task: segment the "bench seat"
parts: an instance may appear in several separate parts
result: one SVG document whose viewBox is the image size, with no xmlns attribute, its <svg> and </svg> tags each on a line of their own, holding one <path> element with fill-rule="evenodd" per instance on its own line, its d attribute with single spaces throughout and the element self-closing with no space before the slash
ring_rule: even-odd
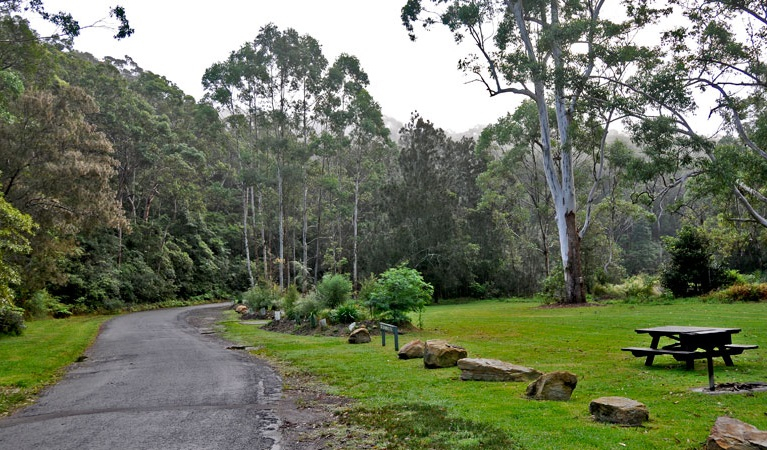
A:
<svg viewBox="0 0 767 450">
<path fill-rule="evenodd" d="M 705 352 L 688 351 L 682 350 L 664 349 L 662 348 L 656 349 L 644 347 L 627 347 L 621 349 L 624 351 L 630 351 L 635 357 L 665 355 L 679 356 L 683 359 L 686 359 L 697 354 L 699 354 L 701 358 L 705 356 Z"/>
<path fill-rule="evenodd" d="M 726 344 L 725 347 L 728 353 L 732 355 L 738 355 L 743 353 L 743 351 L 753 349 L 757 349 L 759 345 L 749 344 Z"/>
</svg>

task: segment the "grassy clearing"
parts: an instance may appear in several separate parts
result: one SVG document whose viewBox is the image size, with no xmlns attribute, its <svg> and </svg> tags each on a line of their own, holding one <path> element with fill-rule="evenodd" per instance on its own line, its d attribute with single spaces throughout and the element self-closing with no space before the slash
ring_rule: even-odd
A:
<svg viewBox="0 0 767 450">
<path fill-rule="evenodd" d="M 102 323 L 110 317 L 104 316 L 92 316 L 88 317 L 74 317 L 64 320 L 42 320 L 26 322 L 27 328 L 21 337 L 0 336 L 0 416 L 6 415 L 14 409 L 26 403 L 44 387 L 56 381 L 61 375 L 65 367 L 76 360 L 94 340 Z"/>
<path fill-rule="evenodd" d="M 426 370 L 420 360 L 398 361 L 390 340 L 384 349 L 377 338 L 371 345 L 350 346 L 341 338 L 295 336 L 268 332 L 233 319 L 225 323 L 228 338 L 261 348 L 259 353 L 291 364 L 294 369 L 316 374 L 335 393 L 359 400 L 352 409 L 341 413 L 342 422 L 384 429 L 391 448 L 540 449 L 696 449 L 701 448 L 717 416 L 729 415 L 767 430 L 767 392 L 750 395 L 704 395 L 689 389 L 708 385 L 704 361 L 698 361 L 693 372 L 669 357 L 657 357 L 654 367 L 645 367 L 642 360 L 620 350 L 624 346 L 649 346 L 649 337 L 633 333 L 634 328 L 665 325 L 740 327 L 744 331 L 734 336 L 734 343 L 758 344 L 760 348 L 735 357 L 735 367 L 725 367 L 721 360 L 715 362 L 716 382 L 767 381 L 767 303 L 721 304 L 686 301 L 667 305 L 618 304 L 581 308 L 539 308 L 537 303 L 522 300 L 496 301 L 430 306 L 424 314 L 425 330 L 403 336 L 401 340 L 442 338 L 467 348 L 470 357 L 495 358 L 544 371 L 567 370 L 578 375 L 579 383 L 570 402 L 537 402 L 524 398 L 526 383 L 460 382 L 458 369 Z M 607 395 L 625 396 L 647 404 L 652 420 L 643 428 L 626 428 L 595 423 L 588 416 L 589 401 Z"/>
</svg>

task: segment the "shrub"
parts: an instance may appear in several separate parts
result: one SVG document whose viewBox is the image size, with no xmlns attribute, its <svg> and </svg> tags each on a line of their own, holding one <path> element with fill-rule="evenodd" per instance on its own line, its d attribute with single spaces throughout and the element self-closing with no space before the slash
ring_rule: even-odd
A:
<svg viewBox="0 0 767 450">
<path fill-rule="evenodd" d="M 39 319 L 47 316 L 51 316 L 55 318 L 66 318 L 72 315 L 72 313 L 67 305 L 60 303 L 57 298 L 53 296 L 45 290 L 41 290 L 34 293 L 31 298 L 25 301 L 22 306 L 27 318 Z"/>
<path fill-rule="evenodd" d="M 318 299 L 315 293 L 310 293 L 297 301 L 295 304 L 294 314 L 293 319 L 300 321 L 307 319 L 315 321 L 322 309 L 322 304 Z"/>
<path fill-rule="evenodd" d="M 24 309 L 19 308 L 8 305 L 2 305 L 0 308 L 0 335 L 13 335 L 17 336 L 21 335 L 26 327 L 24 323 Z"/>
<path fill-rule="evenodd" d="M 285 312 L 288 317 L 292 317 L 295 309 L 296 302 L 299 300 L 300 296 L 297 286 L 295 284 L 291 284 L 286 291 L 285 295 L 282 299 L 282 306 L 285 310 Z"/>
<path fill-rule="evenodd" d="M 333 309 L 346 302 L 351 298 L 352 288 L 352 284 L 347 275 L 337 274 L 327 274 L 322 279 L 316 288 L 318 299 L 328 308 Z"/>
<path fill-rule="evenodd" d="M 657 277 L 647 276 L 649 275 L 641 274 L 629 278 L 621 284 L 613 284 L 599 285 L 595 286 L 593 293 L 596 296 L 602 298 L 612 298 L 616 299 L 625 298 L 633 298 L 646 299 L 660 295 Z"/>
<path fill-rule="evenodd" d="M 419 326 L 420 324 L 420 314 L 425 306 L 431 301 L 433 293 L 433 287 L 424 281 L 420 273 L 414 269 L 409 268 L 402 264 L 394 268 L 391 268 L 381 274 L 372 290 L 369 294 L 366 303 L 376 315 L 383 319 L 397 325 L 410 322 L 407 313 L 412 312 L 419 312 Z"/>
<path fill-rule="evenodd" d="M 278 304 L 280 299 L 279 290 L 274 286 L 268 285 L 270 286 L 255 286 L 242 294 L 242 300 L 251 310 L 256 311 L 262 309 L 260 308 L 270 309 Z"/>
<path fill-rule="evenodd" d="M 726 289 L 716 293 L 715 297 L 723 300 L 735 302 L 758 302 L 767 300 L 767 283 L 749 284 L 742 284 L 738 283 Z"/>
<path fill-rule="evenodd" d="M 545 303 L 564 303 L 566 294 L 565 287 L 564 273 L 561 268 L 553 272 L 543 280 L 539 295 Z"/>
<path fill-rule="evenodd" d="M 341 305 L 340 305 L 330 313 L 330 317 L 331 322 L 339 324 L 349 324 L 353 322 L 357 322 L 362 316 L 356 304 L 352 301 L 348 301 Z"/>
<path fill-rule="evenodd" d="M 678 233 L 676 237 L 665 237 L 664 242 L 664 248 L 670 255 L 671 259 L 661 271 L 661 284 L 668 289 L 677 297 L 694 296 L 706 293 L 733 283 L 734 279 L 729 272 L 714 261 L 714 253 L 711 243 L 700 229 L 686 225 Z"/>
</svg>

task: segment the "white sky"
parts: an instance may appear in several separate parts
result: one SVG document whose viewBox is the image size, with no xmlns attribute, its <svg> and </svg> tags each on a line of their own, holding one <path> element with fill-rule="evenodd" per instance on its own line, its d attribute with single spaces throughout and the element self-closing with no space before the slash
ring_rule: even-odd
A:
<svg viewBox="0 0 767 450">
<path fill-rule="evenodd" d="M 118 4 L 124 7 L 136 34 L 121 41 L 111 38 L 115 31 L 95 28 L 84 30 L 75 42 L 75 48 L 101 58 L 108 56 L 119 58 L 128 55 L 142 68 L 164 76 L 198 100 L 202 97 L 201 79 L 207 67 L 227 58 L 230 53 L 255 38 L 261 27 L 272 22 L 281 30 L 293 28 L 300 34 L 307 34 L 319 41 L 325 56 L 331 64 L 340 53 L 348 53 L 359 58 L 370 79 L 369 90 L 386 115 L 405 123 L 415 110 L 438 127 L 457 132 L 465 131 L 477 125 L 487 125 L 514 109 L 521 99 L 510 94 L 490 98 L 480 83 L 466 83 L 469 79 L 456 68 L 462 54 L 448 33 L 438 25 L 428 32 L 419 31 L 416 43 L 410 41 L 400 19 L 400 11 L 406 0 L 221 0 L 210 2 L 166 0 L 47 0 L 43 3 L 49 12 L 68 11 L 84 26 L 106 17 L 111 6 Z M 42 32 L 39 20 L 32 25 Z"/>
</svg>

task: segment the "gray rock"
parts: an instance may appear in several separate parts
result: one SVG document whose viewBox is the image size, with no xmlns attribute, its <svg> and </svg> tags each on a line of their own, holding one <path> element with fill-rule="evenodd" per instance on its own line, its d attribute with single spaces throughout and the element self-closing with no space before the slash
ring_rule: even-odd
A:
<svg viewBox="0 0 767 450">
<path fill-rule="evenodd" d="M 365 327 L 361 327 L 354 330 L 350 335 L 348 339 L 348 343 L 355 344 L 370 343 L 371 339 L 369 331 Z"/>
<path fill-rule="evenodd" d="M 541 376 L 541 372 L 527 367 L 516 365 L 495 359 L 475 358 L 465 358 L 458 361 L 457 365 L 461 372 L 461 380 L 490 381 L 531 381 L 536 379 Z"/>
<path fill-rule="evenodd" d="M 464 348 L 450 344 L 444 340 L 428 340 L 425 345 L 424 358 L 424 366 L 427 368 L 440 368 L 453 367 L 457 365 L 457 361 L 467 357 L 467 352 Z"/>
<path fill-rule="evenodd" d="M 722 416 L 717 419 L 707 440 L 705 450 L 763 450 L 767 449 L 767 432 L 760 430 L 749 424 L 730 417 Z"/>
<path fill-rule="evenodd" d="M 399 350 L 398 355 L 399 359 L 409 359 L 424 358 L 425 344 L 422 340 L 415 340 L 406 344 Z"/>
<path fill-rule="evenodd" d="M 649 419 L 649 411 L 645 405 L 634 400 L 622 397 L 613 396 L 597 398 L 591 402 L 589 406 L 589 411 L 597 422 L 613 423 L 629 426 L 640 426 Z"/>
<path fill-rule="evenodd" d="M 569 400 L 577 384 L 577 376 L 567 371 L 557 371 L 555 372 L 547 373 L 541 376 L 529 385 L 526 390 L 526 395 L 530 398 L 537 400 L 544 400 L 567 401 Z"/>
</svg>

